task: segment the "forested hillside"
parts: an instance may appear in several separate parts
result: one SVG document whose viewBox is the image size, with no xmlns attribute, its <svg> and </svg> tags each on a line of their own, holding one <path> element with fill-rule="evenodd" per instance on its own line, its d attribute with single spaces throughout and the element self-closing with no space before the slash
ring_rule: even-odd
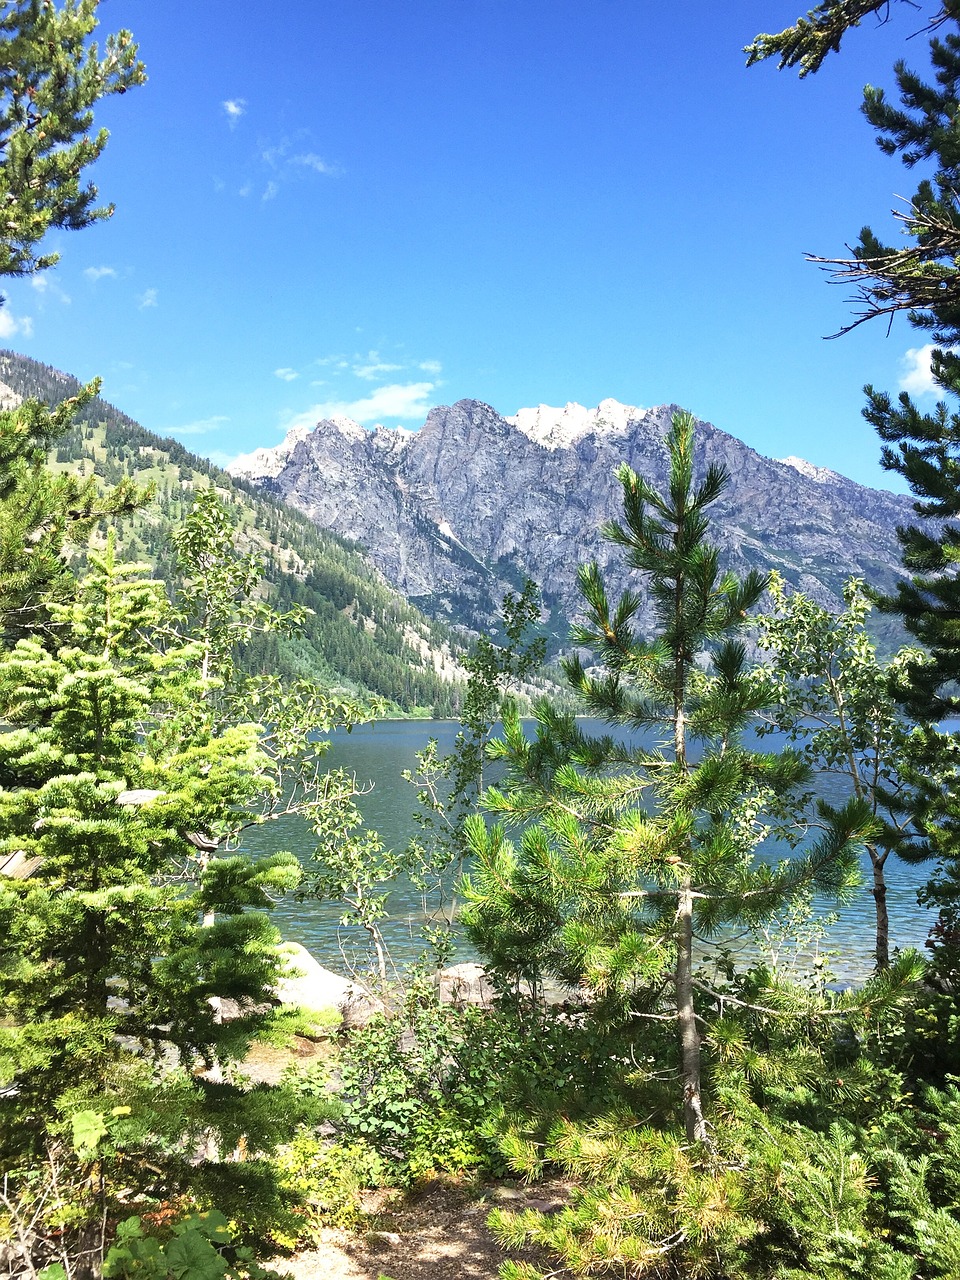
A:
<svg viewBox="0 0 960 1280">
<path fill-rule="evenodd" d="M 102 399 L 96 399 L 78 413 L 75 427 L 58 443 L 54 464 L 97 476 L 110 486 L 127 477 L 153 484 L 155 495 L 146 510 L 120 525 L 119 534 L 124 554 L 152 562 L 161 578 L 172 580 L 174 556 L 169 531 L 179 524 L 197 486 L 215 485 L 237 518 L 238 544 L 262 554 L 271 603 L 281 611 L 298 604 L 310 611 L 301 632 L 292 638 L 273 634 L 252 636 L 241 657 L 245 666 L 255 671 L 270 671 L 286 677 L 309 676 L 331 686 L 380 695 L 402 712 L 446 716 L 458 711 L 461 687 L 451 634 L 441 623 L 429 620 L 392 589 L 354 546 L 332 533 L 319 530 L 305 517 L 191 453 L 175 440 L 157 437 Z M 80 385 L 75 378 L 6 349 L 0 353 L 0 380 L 18 396 L 53 404 L 76 392 Z"/>
</svg>

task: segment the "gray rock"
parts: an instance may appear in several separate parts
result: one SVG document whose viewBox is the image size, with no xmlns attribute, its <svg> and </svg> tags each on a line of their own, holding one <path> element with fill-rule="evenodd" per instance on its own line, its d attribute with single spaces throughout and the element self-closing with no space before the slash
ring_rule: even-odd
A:
<svg viewBox="0 0 960 1280">
<path fill-rule="evenodd" d="M 459 1007 L 474 1005 L 488 1008 L 492 1006 L 496 993 L 481 965 L 473 962 L 465 962 L 447 968 L 436 974 L 434 979 L 441 1002 Z"/>
<path fill-rule="evenodd" d="M 304 947 L 296 943 L 285 943 L 282 948 L 284 972 L 273 992 L 274 997 L 280 1005 L 298 1006 L 307 1012 L 319 1015 L 315 1030 L 329 1032 L 331 1025 L 330 1015 L 335 1014 L 343 1026 L 353 1027 L 365 1025 L 375 1014 L 386 1011 L 383 1002 L 360 984 L 323 967 Z"/>
</svg>

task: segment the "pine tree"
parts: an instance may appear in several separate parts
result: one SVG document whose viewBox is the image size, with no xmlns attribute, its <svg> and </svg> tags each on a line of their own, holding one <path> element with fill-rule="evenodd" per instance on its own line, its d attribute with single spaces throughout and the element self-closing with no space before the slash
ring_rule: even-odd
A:
<svg viewBox="0 0 960 1280">
<path fill-rule="evenodd" d="M 0 736 L 0 858 L 28 875 L 0 878 L 0 1159 L 14 1182 L 68 1134 L 74 1117 L 93 1115 L 111 1126 L 111 1143 L 124 1178 L 146 1192 L 162 1178 L 184 1177 L 199 1143 L 215 1132 L 229 1151 L 250 1125 L 256 1149 L 266 1150 L 283 1130 L 276 1115 L 263 1133 L 264 1103 L 234 1086 L 196 1081 L 187 1072 L 194 1066 L 235 1060 L 270 1019 L 264 1005 L 265 990 L 279 976 L 278 935 L 261 909 L 270 907 L 270 893 L 296 884 L 300 869 L 291 854 L 255 862 L 225 853 L 197 869 L 194 835 L 220 848 L 259 808 L 273 777 L 272 762 L 259 747 L 257 724 L 218 728 L 206 708 L 197 642 L 163 643 L 171 615 L 162 584 L 143 577 L 143 567 L 118 563 L 111 538 L 103 553 L 91 553 L 90 567 L 71 602 L 52 606 L 56 639 L 26 638 L 0 657 L 0 713 L 8 727 Z M 215 1001 L 222 996 L 237 1000 L 240 1016 L 229 1024 L 216 1017 Z"/>
<path fill-rule="evenodd" d="M 7 644 L 48 624 L 50 602 L 69 594 L 71 578 L 62 554 L 65 544 L 83 541 L 100 521 L 131 512 L 144 501 L 147 492 L 129 480 L 123 480 L 106 494 L 101 493 L 96 477 L 51 471 L 46 462 L 51 447 L 69 430 L 76 414 L 94 397 L 100 384 L 96 381 L 51 409 L 32 399 L 11 410 L 0 410 L 0 635 Z"/>
<path fill-rule="evenodd" d="M 575 633 L 576 643 L 593 651 L 600 670 L 589 670 L 578 657 L 567 662 L 567 675 L 587 711 L 629 731 L 659 730 L 661 742 L 654 748 L 584 735 L 574 719 L 539 705 L 537 739 L 529 743 L 517 714 L 505 718 L 505 739 L 492 750 L 509 768 L 506 787 L 486 791 L 485 806 L 503 820 L 489 830 L 480 816 L 467 821 L 477 866 L 464 883 L 466 931 L 500 974 L 535 982 L 545 974 L 588 989 L 610 1017 L 673 1020 L 686 1141 L 710 1145 L 709 1126 L 701 1092 L 702 1026 L 717 997 L 695 974 L 693 937 L 714 938 L 730 925 L 758 926 L 811 886 L 841 896 L 855 879 L 858 842 L 872 825 L 863 805 L 854 800 L 841 812 L 824 813 L 828 828 L 811 850 L 775 866 L 754 856 L 768 829 L 763 814 L 776 813 L 807 773 L 796 754 L 763 755 L 744 748 L 741 733 L 771 696 L 767 680 L 748 669 L 744 646 L 736 637 L 765 588 L 765 578 L 753 572 L 741 580 L 720 570 L 718 551 L 708 543 L 708 509 L 729 483 L 726 471 L 714 465 L 695 483 L 692 417 L 678 413 L 669 434 L 670 480 L 662 496 L 626 466 L 620 469 L 625 519 L 607 525 L 605 535 L 625 550 L 627 565 L 643 574 L 656 622 L 656 636 L 644 641 L 632 627 L 642 597 L 629 592 L 611 609 L 597 565 L 584 566 L 579 577 L 590 622 Z M 519 843 L 509 839 L 503 822 L 522 828 Z"/>
<path fill-rule="evenodd" d="M 923 725 L 912 737 L 903 772 L 914 789 L 915 819 L 945 863 L 942 871 L 926 890 L 929 900 L 941 908 L 935 940 L 956 973 L 956 923 L 960 916 L 960 770 L 957 739 L 935 725 L 960 711 L 960 583 L 955 573 L 960 547 L 960 416 L 944 398 L 931 413 L 922 412 L 905 391 L 896 400 L 868 385 L 865 417 L 883 439 L 882 464 L 905 478 L 915 496 L 916 523 L 898 530 L 904 566 L 911 577 L 898 583 L 894 594 L 877 599 L 881 608 L 898 615 L 925 651 L 908 664 L 896 694 L 909 716 Z M 906 166 L 932 165 L 932 175 L 921 180 L 908 206 L 895 214 L 908 241 L 906 247 L 886 245 L 870 228 L 863 228 L 852 259 L 821 260 L 840 279 L 854 283 L 860 308 L 849 328 L 870 319 L 905 312 L 911 324 L 932 335 L 931 371 L 935 382 L 948 397 L 960 394 L 960 195 L 960 149 L 957 144 L 957 111 L 960 100 L 960 36 L 956 29 L 960 5 L 945 3 L 936 23 L 940 33 L 930 43 L 934 82 L 928 83 L 900 61 L 895 69 L 900 102 L 894 106 L 880 89 L 867 88 L 863 108 L 885 153 L 899 157 Z"/>
<path fill-rule="evenodd" d="M 779 33 L 758 35 L 744 51 L 748 54 L 748 66 L 772 58 L 779 58 L 778 69 L 799 67 L 799 78 L 818 71 L 830 53 L 838 52 L 845 36 L 869 18 L 875 18 L 878 26 L 889 18 L 890 0 L 823 0 L 819 4 Z M 930 6 L 926 29 L 935 29 L 958 12 L 957 0 L 943 0 Z M 915 0 L 901 0 L 913 12 L 923 8 Z"/>
<path fill-rule="evenodd" d="M 83 182 L 83 173 L 99 159 L 109 138 L 105 129 L 92 132 L 92 108 L 99 100 L 145 82 L 145 75 L 129 30 L 107 37 L 102 55 L 89 39 L 98 24 L 99 0 L 66 0 L 58 7 L 50 0 L 6 0 L 0 12 L 0 200 L 4 213 L 0 247 L 0 276 L 24 276 L 53 266 L 60 255 L 39 252 L 41 242 L 50 229 L 81 229 L 113 215 L 113 205 L 98 206 L 96 185 Z"/>
<path fill-rule="evenodd" d="M 97 186 L 83 183 L 83 172 L 101 156 L 107 141 L 106 129 L 92 132 L 92 107 L 101 99 L 144 82 L 145 74 L 128 30 L 106 38 L 102 56 L 89 38 L 96 27 L 99 0 L 66 0 L 59 8 L 50 0 L 8 0 L 0 9 L 0 201 L 4 214 L 0 231 L 0 277 L 29 275 L 54 266 L 60 255 L 40 252 L 41 243 L 50 229 L 81 229 L 112 215 L 113 206 L 97 206 Z M 68 429 L 75 413 L 98 392 L 97 381 L 52 411 L 32 399 L 14 410 L 0 411 L 0 627 L 7 642 L 45 622 L 45 603 L 56 584 L 66 584 L 61 552 L 65 541 L 84 538 L 98 519 L 132 509 L 142 497 L 130 482 L 120 484 L 109 498 L 99 497 L 93 477 L 53 476 L 45 468 L 45 454 Z"/>
</svg>

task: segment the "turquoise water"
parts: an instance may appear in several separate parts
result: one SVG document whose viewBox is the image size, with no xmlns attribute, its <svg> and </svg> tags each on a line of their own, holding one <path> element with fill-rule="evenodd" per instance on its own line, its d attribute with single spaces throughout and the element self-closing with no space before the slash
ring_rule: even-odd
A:
<svg viewBox="0 0 960 1280">
<path fill-rule="evenodd" d="M 434 736 L 443 752 L 451 749 L 459 726 L 453 721 L 383 721 L 335 735 L 327 758 L 331 767 L 343 767 L 355 775 L 360 786 L 368 790 L 359 803 L 368 825 L 376 829 L 387 846 L 401 849 L 419 830 L 415 822 L 416 788 L 402 778 L 402 771 L 414 767 L 416 754 Z M 874 928 L 874 902 L 868 891 L 869 876 L 865 874 L 863 887 L 830 926 L 824 937 L 805 946 L 800 963 L 809 965 L 815 951 L 826 952 L 828 966 L 840 980 L 857 980 L 871 971 Z M 278 905 L 273 916 L 285 938 L 302 943 L 326 966 L 343 969 L 341 941 L 349 954 L 355 954 L 356 940 L 351 930 L 339 930 L 338 922 L 343 910 L 338 904 L 308 900 L 299 903 L 289 896 Z M 892 858 L 887 865 L 888 897 L 892 946 L 923 948 L 932 921 L 929 913 L 917 904 L 917 889 L 931 874 L 932 864 L 911 866 Z M 398 964 L 413 960 L 423 948 L 418 934 L 423 918 L 420 897 L 412 887 L 400 885 L 392 895 L 383 931 Z M 297 819 L 286 819 L 251 830 L 246 846 L 258 854 L 288 848 L 308 866 L 314 838 L 306 824 Z M 836 804 L 844 798 L 844 788 L 840 779 L 828 779 L 823 788 L 824 798 Z M 781 952 L 781 963 L 793 949 L 785 946 Z M 468 952 L 460 951 L 456 959 L 471 958 Z M 826 914 L 827 904 L 817 904 Z M 771 749 L 770 738 L 762 746 Z"/>
</svg>

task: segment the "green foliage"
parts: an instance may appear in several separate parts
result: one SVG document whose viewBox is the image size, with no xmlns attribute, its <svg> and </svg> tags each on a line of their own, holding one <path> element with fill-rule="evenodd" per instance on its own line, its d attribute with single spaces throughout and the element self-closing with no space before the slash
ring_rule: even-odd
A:
<svg viewBox="0 0 960 1280">
<path fill-rule="evenodd" d="M 6 727 L 0 738 L 0 850 L 36 861 L 27 880 L 2 881 L 0 955 L 0 1082 L 0 1163 L 13 1177 L 15 1213 L 31 1195 L 30 1169 L 56 1153 L 54 1186 L 89 1188 L 71 1199 L 73 1218 L 65 1225 L 61 1197 L 40 1184 L 38 1221 L 83 1235 L 91 1219 L 107 1221 L 112 1194 L 124 1186 L 148 1197 L 180 1177 L 226 1208 L 239 1185 L 256 1182 L 261 1203 L 270 1204 L 276 1177 L 261 1160 L 235 1164 L 210 1158 L 245 1143 L 259 1156 L 275 1147 L 300 1118 L 289 1097 L 193 1077 L 188 1071 L 241 1059 L 252 1037 L 272 1023 L 265 992 L 279 977 L 278 935 L 263 913 L 274 894 L 297 884 L 297 860 L 282 853 L 253 865 L 236 856 L 197 859 L 192 834 L 207 848 L 235 838 L 245 821 L 256 819 L 271 788 L 274 761 L 259 747 L 256 724 L 220 725 L 210 712 L 199 644 L 173 636 L 171 610 L 161 584 L 119 561 L 111 538 L 102 554 L 95 552 L 71 602 L 50 605 L 57 641 L 22 640 L 0 658 L 0 706 Z M 236 1000 L 240 1016 L 222 1023 L 215 1012 L 221 997 Z M 207 1151 L 207 1166 L 187 1174 L 198 1148 Z"/>
<path fill-rule="evenodd" d="M 106 1280 L 126 1280 L 137 1276 L 145 1280 L 249 1280 L 279 1280 L 278 1273 L 262 1268 L 256 1261 L 251 1249 L 234 1244 L 235 1234 L 225 1216 L 216 1209 L 186 1216 L 168 1226 L 168 1239 L 163 1240 L 145 1230 L 143 1219 L 133 1215 L 119 1224 L 115 1240 L 104 1260 L 102 1273 Z"/>
<path fill-rule="evenodd" d="M 437 1173 L 496 1168 L 499 1162 L 487 1123 L 502 1094 L 496 1058 L 501 1049 L 495 1029 L 481 1010 L 468 1008 L 460 1011 L 441 1004 L 422 989 L 413 987 L 400 1016 L 374 1018 L 367 1027 L 350 1032 L 340 1069 L 343 1130 L 350 1138 L 368 1143 L 379 1155 L 395 1179 L 406 1182 Z"/>
<path fill-rule="evenodd" d="M 887 665 L 881 663 L 863 625 L 871 608 L 859 582 L 853 580 L 845 586 L 845 610 L 840 614 L 830 613 L 799 592 L 788 594 L 780 576 L 773 575 L 769 586 L 775 612 L 760 619 L 760 646 L 771 655 L 770 668 L 761 675 L 768 687 L 770 702 L 759 734 L 779 730 L 790 744 L 800 744 L 804 759 L 815 771 L 843 776 L 856 799 L 868 807 L 877 829 L 865 842 L 873 873 L 872 891 L 876 912 L 876 964 L 881 968 L 889 964 L 890 946 L 885 868 L 891 853 L 915 863 L 931 856 L 931 850 L 914 825 L 915 793 L 907 781 L 915 728 L 901 714 L 894 696 L 906 669 L 921 657 L 917 650 L 902 649 Z"/>
<path fill-rule="evenodd" d="M 297 1202 L 296 1218 L 291 1235 L 277 1239 L 285 1248 L 319 1243 L 323 1230 L 332 1226 L 349 1229 L 359 1227 L 365 1216 L 363 1193 L 370 1188 L 384 1185 L 386 1181 L 386 1164 L 367 1140 L 330 1140 L 305 1127 L 299 1131 L 277 1156 L 276 1163 L 282 1184 Z"/>
<path fill-rule="evenodd" d="M 754 856 L 769 831 L 766 813 L 781 815 L 794 788 L 805 780 L 806 768 L 790 750 L 773 757 L 746 750 L 741 732 L 769 698 L 769 688 L 747 670 L 744 647 L 733 638 L 766 585 L 756 573 L 742 581 L 720 571 L 717 551 L 707 543 L 707 508 L 724 492 L 727 474 L 715 466 L 694 484 L 691 418 L 677 414 L 667 442 L 671 460 L 670 488 L 661 496 L 627 468 L 621 468 L 625 524 L 611 523 L 604 532 L 625 550 L 628 564 L 643 571 L 658 627 L 654 640 L 642 640 L 632 628 L 641 597 L 630 592 L 611 608 L 596 564 L 583 567 L 581 581 L 590 621 L 574 638 L 595 651 L 599 667 L 588 671 L 578 656 L 567 664 L 568 677 L 586 710 L 632 731 L 659 727 L 662 745 L 653 748 L 586 736 L 573 718 L 538 705 L 536 740 L 529 742 L 517 715 L 506 715 L 504 739 L 489 749 L 509 769 L 506 787 L 488 789 L 483 804 L 501 820 L 491 829 L 477 816 L 466 823 L 476 865 L 464 882 L 466 931 L 506 981 L 538 984 L 544 974 L 589 991 L 606 1018 L 675 1018 L 688 1140 L 709 1141 L 700 1099 L 701 1010 L 695 1006 L 692 938 L 710 939 L 732 924 L 755 929 L 810 885 L 842 897 L 856 878 L 857 843 L 870 828 L 869 816 L 858 802 L 825 817 L 826 831 L 810 851 L 775 866 Z M 688 755 L 688 738 L 703 744 L 698 761 Z M 508 825 L 520 831 L 519 841 L 508 837 Z"/>
<path fill-rule="evenodd" d="M 745 50 L 748 55 L 748 66 L 774 57 L 779 59 L 779 69 L 799 67 L 799 78 L 818 71 L 830 53 L 839 51 L 844 36 L 868 18 L 876 17 L 878 21 L 885 21 L 890 0 L 824 0 L 791 26 L 776 34 L 759 34 Z M 944 0 L 944 4 L 936 6 L 930 25 L 938 25 L 953 8 L 952 0 Z M 910 0 L 910 8 L 918 7 Z"/>
<path fill-rule="evenodd" d="M 58 261 L 58 253 L 38 254 L 39 245 L 50 229 L 80 229 L 112 215 L 113 206 L 97 207 L 97 186 L 81 182 L 85 170 L 99 159 L 109 138 L 105 128 L 92 133 L 92 107 L 105 96 L 123 93 L 146 78 L 129 30 L 106 37 L 102 56 L 88 39 L 97 26 L 98 0 L 68 0 L 58 7 L 46 0 L 14 0 L 5 4 L 0 19 L 0 46 L 3 50 L 0 77 L 0 197 L 4 210 L 4 228 L 0 243 L 0 276 L 23 276 L 48 268 Z"/>
<path fill-rule="evenodd" d="M 0 625 L 5 642 L 27 635 L 49 622 L 51 597 L 66 598 L 71 581 L 61 554 L 66 542 L 83 540 L 101 519 L 130 511 L 147 496 L 128 478 L 109 495 L 101 496 L 96 478 L 52 473 L 45 465 L 50 446 L 68 430 L 74 417 L 93 398 L 99 384 L 93 383 L 51 409 L 31 399 L 14 409 L 0 410 Z"/>
</svg>

